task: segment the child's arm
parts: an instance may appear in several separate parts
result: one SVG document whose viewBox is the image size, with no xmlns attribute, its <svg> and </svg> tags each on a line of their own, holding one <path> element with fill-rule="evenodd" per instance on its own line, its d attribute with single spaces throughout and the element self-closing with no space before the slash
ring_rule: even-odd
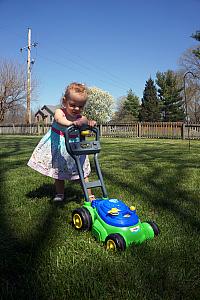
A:
<svg viewBox="0 0 200 300">
<path fill-rule="evenodd" d="M 92 127 L 96 126 L 96 121 L 92 120 L 88 120 L 85 116 L 81 116 L 81 117 L 77 119 L 77 120 L 73 122 L 73 124 L 80 127 L 81 126 L 85 124 L 86 124 Z"/>
<path fill-rule="evenodd" d="M 79 127 L 83 125 L 84 124 L 86 124 L 92 127 L 96 125 L 96 122 L 92 120 L 88 120 L 85 116 L 80 116 L 77 120 L 73 121 L 68 120 L 65 115 L 61 109 L 56 109 L 54 117 L 55 121 L 61 125 L 68 126 L 74 125 Z"/>
<path fill-rule="evenodd" d="M 61 109 L 56 109 L 54 116 L 55 121 L 61 125 L 68 126 L 70 126 L 74 124 L 74 122 L 67 119 L 65 115 Z"/>
</svg>

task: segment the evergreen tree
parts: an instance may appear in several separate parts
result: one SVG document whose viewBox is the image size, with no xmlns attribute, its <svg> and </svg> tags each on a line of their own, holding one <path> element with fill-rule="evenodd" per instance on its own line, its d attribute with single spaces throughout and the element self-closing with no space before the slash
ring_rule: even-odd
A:
<svg viewBox="0 0 200 300">
<path fill-rule="evenodd" d="M 200 31 L 196 31 L 196 33 L 194 34 L 192 34 L 192 38 L 197 39 L 195 40 L 200 41 Z M 196 48 L 198 49 L 193 50 L 193 54 L 194 53 L 196 57 L 200 59 L 200 48 Z"/>
<path fill-rule="evenodd" d="M 158 89 L 158 95 L 162 104 L 162 111 L 163 121 L 170 122 L 170 121 L 174 122 L 178 121 L 182 121 L 185 119 L 184 108 L 184 101 L 181 95 L 182 89 L 184 88 L 179 86 L 179 84 L 177 76 L 173 71 L 169 70 L 168 71 L 163 73 L 159 72 L 157 72 L 156 77 L 157 77 L 156 82 L 159 88 Z"/>
<path fill-rule="evenodd" d="M 116 110 L 113 115 L 111 121 L 111 122 L 118 123 L 125 123 L 134 122 L 136 120 L 134 116 L 130 114 L 125 107 L 125 103 L 127 100 L 127 96 L 123 96 L 117 99 L 117 101 L 116 106 L 117 104 Z"/>
<path fill-rule="evenodd" d="M 124 102 L 124 107 L 128 114 L 129 114 L 134 118 L 132 119 L 138 120 L 139 108 L 139 97 L 134 94 L 131 88 L 128 92 L 126 99 Z"/>
<path fill-rule="evenodd" d="M 140 111 L 139 116 L 140 121 L 145 121 L 149 122 L 160 121 L 161 119 L 160 109 L 159 100 L 157 96 L 157 91 L 153 80 L 150 77 L 150 79 L 146 81 L 145 88 L 143 94 L 142 102 Z"/>
</svg>

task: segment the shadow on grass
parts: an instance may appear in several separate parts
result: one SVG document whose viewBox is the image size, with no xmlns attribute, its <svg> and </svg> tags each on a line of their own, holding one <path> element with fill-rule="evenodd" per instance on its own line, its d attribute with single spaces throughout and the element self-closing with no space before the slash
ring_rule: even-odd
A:
<svg viewBox="0 0 200 300">
<path fill-rule="evenodd" d="M 1 299 L 45 299 L 45 295 L 43 295 L 41 289 L 37 288 L 40 284 L 37 277 L 35 275 L 35 269 L 37 265 L 37 260 L 39 253 L 47 247 L 46 241 L 50 238 L 52 234 L 55 234 L 56 227 L 53 221 L 56 214 L 56 208 L 54 205 L 50 206 L 44 217 L 43 215 L 38 225 L 41 229 L 32 233 L 30 239 L 18 239 L 10 227 L 9 220 L 6 209 L 7 198 L 2 188 L 0 191 L 0 249 L 0 279 Z M 4 181 L 6 185 L 6 173 L 10 168 L 18 170 L 17 168 L 24 165 L 25 160 L 15 161 L 9 161 L 24 152 L 19 142 L 12 142 L 13 151 L 6 151 L 0 154 L 1 187 Z M 52 186 L 50 185 L 45 187 L 43 186 L 34 192 L 30 192 L 30 196 L 40 197 L 44 196 L 47 192 L 52 195 Z M 6 158 L 6 162 L 2 161 Z"/>
<path fill-rule="evenodd" d="M 142 287 L 147 290 L 151 286 L 155 293 L 155 299 L 186 299 L 192 298 L 197 299 L 200 292 L 200 288 L 197 286 L 199 270 L 198 272 L 199 259 L 196 254 L 198 248 L 200 228 L 200 200 L 198 191 L 199 186 L 191 190 L 188 190 L 189 185 L 185 185 L 185 180 L 192 168 L 198 169 L 200 165 L 196 157 L 185 159 L 178 150 L 172 157 L 167 150 L 164 154 L 158 149 L 149 151 L 144 149 L 142 152 L 135 150 L 128 156 L 128 148 L 125 147 L 126 151 L 122 157 L 121 164 L 123 169 L 125 161 L 134 164 L 138 164 L 142 163 L 142 166 L 149 167 L 150 172 L 143 173 L 141 182 L 138 184 L 139 180 L 135 182 L 127 179 L 123 176 L 118 176 L 118 174 L 114 174 L 107 169 L 103 171 L 105 181 L 116 188 L 120 187 L 120 190 L 126 190 L 130 194 L 140 195 L 141 200 L 157 212 L 157 219 L 162 223 L 161 235 L 166 236 L 170 244 L 174 245 L 169 252 L 163 250 L 150 253 L 146 253 L 147 245 L 141 245 L 140 249 L 143 254 L 143 258 L 147 265 L 146 268 L 141 262 L 141 266 L 137 271 L 142 272 Z M 173 172 L 167 172 L 162 163 L 167 163 L 168 167 Z M 124 170 L 134 171 L 135 169 L 129 164 Z M 161 165 L 157 164 L 153 165 L 154 160 L 159 161 L 160 158 Z M 135 256 L 136 252 L 130 248 L 130 252 Z M 115 165 L 118 163 L 115 156 L 114 161 Z M 138 173 L 134 176 L 141 176 Z M 154 274 L 156 270 L 159 274 Z M 162 220 L 163 216 L 166 223 Z"/>
<path fill-rule="evenodd" d="M 182 144 L 178 147 L 170 141 L 157 141 L 156 146 L 154 141 L 148 141 L 148 146 L 152 145 L 153 148 L 140 148 L 139 143 L 137 148 L 130 152 L 130 145 L 123 146 L 123 153 L 122 155 L 120 146 L 118 152 L 115 146 L 115 155 L 117 152 L 122 159 L 117 159 L 111 155 L 108 163 L 117 165 L 120 160 L 122 172 L 128 170 L 134 172 L 134 165 L 140 165 L 145 166 L 151 170 L 151 173 L 143 174 L 142 177 L 142 181 L 140 185 L 134 183 L 127 180 L 127 182 L 120 177 L 112 173 L 112 177 L 109 171 L 103 170 L 104 179 L 111 183 L 121 187 L 122 190 L 126 190 L 131 194 L 139 194 L 144 201 L 148 202 L 156 208 L 171 212 L 179 218 L 186 226 L 190 224 L 194 230 L 200 231 L 200 220 L 196 213 L 200 211 L 200 200 L 199 193 L 196 193 L 200 186 L 196 186 L 196 192 L 187 189 L 180 185 L 185 178 L 187 178 L 190 171 L 194 167 L 197 171 L 200 167 L 200 162 L 195 155 L 192 157 L 193 149 L 190 153 L 188 150 L 187 144 Z M 157 166 L 160 163 L 167 163 L 169 169 L 174 170 L 170 173 L 166 173 L 165 165 Z M 182 208 L 183 202 L 191 205 L 193 209 Z M 193 147 L 197 154 L 199 153 L 199 149 Z M 158 163 L 153 166 L 154 162 Z M 148 189 L 144 188 L 148 185 Z M 140 176 L 140 173 L 135 176 Z M 162 180 L 158 181 L 160 177 Z"/>
<path fill-rule="evenodd" d="M 61 203 L 52 203 L 37 222 L 37 229 L 30 233 L 28 238 L 19 238 L 13 231 L 9 221 L 10 215 L 6 212 L 7 197 L 2 188 L 0 191 L 0 273 L 0 299 L 4 300 L 5 299 L 49 299 L 49 294 L 41 288 L 41 282 L 37 273 L 38 263 L 38 259 L 43 251 L 49 247 L 49 242 L 57 233 L 57 226 L 55 223 L 59 214 L 58 211 L 60 208 L 64 208 L 66 203 L 73 201 L 78 203 L 82 202 L 82 196 L 79 189 L 74 186 L 78 183 L 69 184 L 65 189 L 66 199 Z M 30 155 L 29 145 L 19 141 L 12 141 L 12 148 L 9 144 L 8 138 L 5 143 L 5 151 L 0 153 L 1 187 L 6 186 L 7 171 L 12 169 L 15 170 L 26 165 L 27 160 L 23 159 L 17 160 L 19 156 Z M 39 201 L 43 198 L 46 197 L 51 199 L 55 192 L 54 188 L 54 184 L 43 184 L 38 188 L 31 191 L 25 196 L 31 200 Z M 72 290 L 77 289 L 74 286 Z M 4 147 L 0 147 L 1 151 Z"/>
<path fill-rule="evenodd" d="M 133 181 L 132 183 L 123 181 L 119 179 L 119 176 L 112 175 L 112 180 L 109 173 L 104 170 L 103 174 L 105 178 L 108 182 L 114 183 L 116 186 L 120 186 L 122 190 L 127 190 L 131 194 L 139 194 L 143 200 L 158 210 L 168 211 L 176 216 L 182 223 L 187 229 L 189 224 L 195 231 L 200 232 L 200 223 L 199 216 L 196 216 L 196 211 L 199 212 L 200 210 L 200 204 L 199 199 L 196 198 L 196 195 L 191 192 L 178 187 L 177 182 L 174 178 L 178 178 L 180 180 L 188 175 L 186 169 L 190 167 L 186 163 L 179 166 L 176 170 L 172 177 L 171 176 L 167 178 L 165 175 L 165 170 L 161 168 L 155 168 L 150 174 L 149 172 L 147 176 L 143 176 L 143 180 L 140 186 L 136 185 Z M 181 207 L 184 201 L 193 206 L 193 209 L 189 209 Z M 163 182 L 158 183 L 157 180 L 158 177 L 163 178 Z M 143 187 L 147 186 L 148 184 L 149 189 L 144 189 Z"/>
<path fill-rule="evenodd" d="M 29 192 L 26 196 L 32 200 L 39 200 L 44 198 L 45 197 L 49 198 L 52 201 L 55 194 L 55 188 L 54 184 L 43 184 L 38 188 Z M 60 204 L 64 204 L 68 203 L 72 201 L 80 204 L 81 203 L 83 199 L 83 195 L 81 195 L 80 191 L 75 187 L 75 183 L 68 183 L 66 188 L 65 186 L 65 197 L 64 201 L 60 202 Z"/>
<path fill-rule="evenodd" d="M 80 264 L 76 265 L 76 258 L 81 250 L 76 248 L 73 254 L 73 263 L 67 263 L 63 271 L 56 274 L 47 274 L 45 278 L 46 281 L 41 288 L 41 282 L 37 272 L 38 264 L 38 258 L 41 252 L 49 247 L 48 242 L 57 232 L 57 228 L 55 223 L 57 212 L 55 205 L 50 205 L 40 220 L 38 225 L 40 230 L 34 231 L 29 239 L 19 239 L 13 232 L 10 226 L 5 209 L 7 200 L 5 194 L 0 191 L 1 206 L 0 217 L 1 215 L 0 228 L 1 241 L 0 248 L 0 267 L 1 287 L 2 285 L 1 299 L 49 299 L 50 294 L 52 299 L 80 299 L 80 294 L 82 299 L 113 299 L 113 294 L 115 299 L 147 299 L 147 294 L 152 299 L 184 299 L 183 296 L 188 296 L 191 292 L 186 290 L 189 286 L 188 282 L 184 290 L 184 272 L 188 269 L 180 265 L 179 254 L 174 248 L 169 252 L 159 250 L 159 245 L 156 247 L 146 243 L 138 247 L 129 248 L 126 253 L 121 255 L 116 254 L 114 258 L 108 256 L 101 252 L 95 253 L 93 249 L 84 257 L 83 261 L 77 260 Z M 143 182 L 140 184 L 148 184 L 156 190 L 153 195 L 149 192 L 151 189 L 145 190 L 133 183 L 128 183 L 123 181 L 111 173 L 104 171 L 105 180 L 120 187 L 123 190 L 127 189 L 130 193 L 137 193 L 157 209 L 164 211 L 171 211 L 183 224 L 186 222 L 195 228 L 199 228 L 199 221 L 192 216 L 188 211 L 184 210 L 178 206 L 175 201 L 175 197 L 181 198 L 185 191 L 178 189 L 172 177 L 168 178 L 165 177 L 162 169 L 154 169 L 147 177 L 143 177 Z M 45 184 L 25 195 L 31 200 L 40 200 L 45 197 L 52 197 L 54 190 L 53 184 Z M 82 199 L 75 188 L 67 186 L 65 191 L 67 196 L 66 202 L 71 201 L 74 194 L 78 202 Z M 24 161 L 9 163 L 8 168 L 2 164 L 1 167 L 2 176 L 5 176 L 7 171 L 10 167 L 17 168 L 23 165 Z M 16 142 L 16 146 L 14 150 L 2 156 L 5 158 L 14 157 L 23 152 L 19 143 Z M 163 184 L 153 180 L 159 176 L 164 176 L 166 182 L 166 186 L 170 186 L 170 190 L 163 190 Z M 180 167 L 175 175 L 184 175 L 184 168 Z M 190 260 L 190 253 L 185 253 L 185 260 Z M 63 291 L 60 291 L 59 281 L 63 281 Z M 134 156 L 140 159 L 140 153 L 134 152 Z M 196 201 L 190 193 L 187 197 L 191 200 Z M 132 298 L 133 291 L 137 291 L 137 297 Z M 73 275 L 75 271 L 77 274 L 77 280 L 75 281 Z M 183 272 L 183 278 L 182 283 L 179 273 Z M 46 286 L 53 291 L 51 296 L 51 291 L 45 290 Z M 47 276 L 55 276 L 55 281 Z M 93 263 L 92 255 L 97 256 Z M 192 299 L 195 299 L 195 292 L 193 292 Z M 99 290 L 99 297 L 95 294 Z M 131 152 L 127 150 L 126 156 Z M 119 292 L 116 298 L 116 290 Z M 48 279 L 50 283 L 48 286 Z"/>
</svg>

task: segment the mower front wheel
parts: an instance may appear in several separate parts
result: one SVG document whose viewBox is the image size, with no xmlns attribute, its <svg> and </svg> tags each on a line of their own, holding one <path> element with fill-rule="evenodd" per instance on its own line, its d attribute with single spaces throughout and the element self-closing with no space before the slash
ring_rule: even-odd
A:
<svg viewBox="0 0 200 300">
<path fill-rule="evenodd" d="M 105 244 L 106 250 L 108 250 L 117 251 L 115 250 L 125 251 L 126 247 L 126 244 L 124 238 L 119 234 L 111 234 L 107 236 L 105 240 Z"/>
<path fill-rule="evenodd" d="M 88 231 L 91 229 L 92 223 L 92 219 L 90 214 L 88 210 L 84 208 L 77 208 L 79 209 L 75 209 L 72 213 L 72 223 L 75 228 L 75 229 L 79 230 L 83 230 Z"/>
</svg>

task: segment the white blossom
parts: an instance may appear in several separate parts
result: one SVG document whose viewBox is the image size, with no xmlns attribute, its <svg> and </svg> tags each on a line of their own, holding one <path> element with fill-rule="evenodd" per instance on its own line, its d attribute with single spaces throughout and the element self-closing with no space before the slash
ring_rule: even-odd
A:
<svg viewBox="0 0 200 300">
<path fill-rule="evenodd" d="M 114 98 L 108 92 L 104 91 L 99 88 L 95 87 L 90 87 L 89 90 L 89 95 L 86 107 L 85 108 L 84 113 L 87 117 L 88 119 L 92 119 L 97 121 L 97 123 L 103 123 L 108 121 L 112 117 L 113 111 Z"/>
</svg>

